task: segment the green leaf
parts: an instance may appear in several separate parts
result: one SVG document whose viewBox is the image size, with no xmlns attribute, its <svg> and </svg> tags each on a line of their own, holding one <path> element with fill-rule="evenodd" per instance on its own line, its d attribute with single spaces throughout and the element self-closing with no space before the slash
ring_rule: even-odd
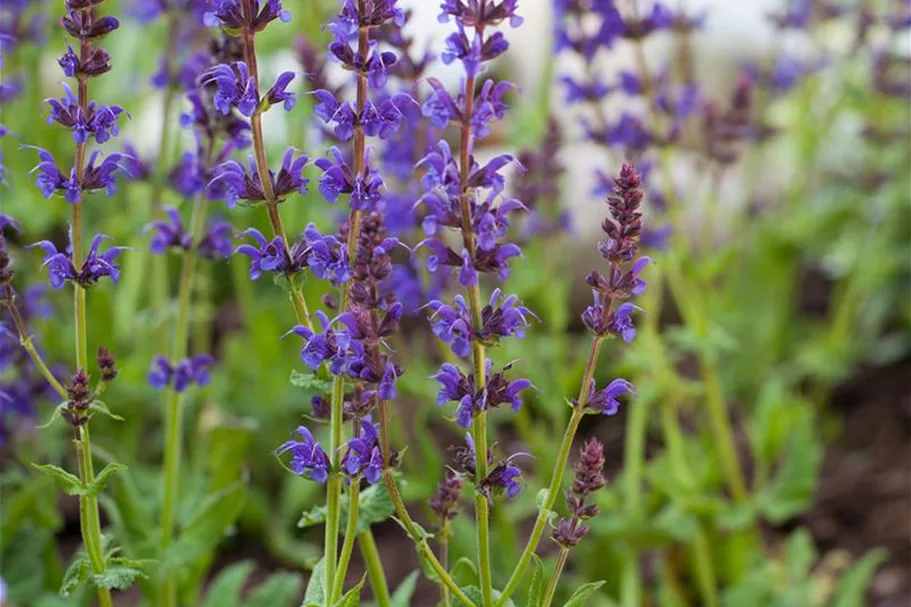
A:
<svg viewBox="0 0 911 607">
<path fill-rule="evenodd" d="M 322 607 L 326 601 L 325 589 L 323 585 L 325 573 L 325 563 L 324 559 L 320 559 L 313 569 L 306 589 L 303 603 L 305 607 L 315 606 Z"/>
<path fill-rule="evenodd" d="M 76 476 L 56 466 L 48 464 L 42 465 L 31 463 L 32 467 L 41 472 L 52 477 L 58 485 L 66 494 L 74 496 L 84 493 L 85 487 L 80 479 Z"/>
<path fill-rule="evenodd" d="M 332 388 L 332 382 L 321 378 L 311 373 L 304 373 L 296 370 L 292 370 L 290 378 L 290 382 L 293 386 L 304 389 L 316 392 L 331 392 Z"/>
<path fill-rule="evenodd" d="M 538 555 L 533 553 L 532 556 L 534 567 L 530 584 L 529 590 L 527 607 L 539 607 L 544 593 L 544 570 L 543 563 Z"/>
<path fill-rule="evenodd" d="M 358 512 L 357 533 L 367 532 L 372 525 L 385 521 L 394 514 L 395 507 L 387 487 L 385 483 L 376 483 L 361 492 Z M 347 508 L 343 513 L 342 524 L 347 521 Z"/>
<path fill-rule="evenodd" d="M 297 523 L 297 527 L 302 529 L 321 524 L 325 522 L 327 517 L 327 509 L 325 505 L 321 505 L 319 506 L 315 506 L 309 510 L 302 513 L 300 518 Z M 341 498 L 344 500 L 345 496 Z"/>
<path fill-rule="evenodd" d="M 81 583 L 88 580 L 91 573 L 91 566 L 89 561 L 84 555 L 79 554 L 69 567 L 64 575 L 59 591 L 60 596 L 68 599 Z"/>
<path fill-rule="evenodd" d="M 181 533 L 176 542 L 169 549 L 164 562 L 166 568 L 177 569 L 196 562 L 211 552 L 220 542 L 225 533 L 238 517 L 243 507 L 246 494 L 246 487 L 244 481 L 238 481 L 232 485 L 203 498 L 190 520 L 185 524 Z"/>
<path fill-rule="evenodd" d="M 412 597 L 415 591 L 420 572 L 418 570 L 414 570 L 405 578 L 391 596 L 391 602 L 393 607 L 410 607 Z"/>
<path fill-rule="evenodd" d="M 256 565 L 251 561 L 243 561 L 234 564 L 222 570 L 212 582 L 209 587 L 201 607 L 238 607 L 241 593 L 247 579 Z"/>
<path fill-rule="evenodd" d="M 385 483 L 376 483 L 361 492 L 358 511 L 357 533 L 361 533 L 366 531 L 373 525 L 384 521 L 390 518 L 394 512 L 394 505 Z M 303 512 L 297 524 L 298 528 L 305 528 L 325 523 L 327 511 L 325 506 L 316 506 L 310 510 Z M 344 527 L 347 523 L 348 509 L 348 497 L 346 493 L 342 498 L 340 526 Z"/>
<path fill-rule="evenodd" d="M 87 409 L 93 414 L 100 413 L 116 421 L 124 421 L 124 418 L 118 415 L 112 413 L 105 403 L 99 400 L 93 400 Z"/>
<path fill-rule="evenodd" d="M 342 596 L 340 600 L 335 603 L 334 607 L 357 607 L 360 603 L 360 594 L 366 579 L 366 574 L 360 579 L 359 583 Z"/>
<path fill-rule="evenodd" d="M 441 583 L 441 578 L 437 572 L 433 567 L 429 559 L 422 551 L 418 549 L 417 552 L 424 576 L 433 583 Z"/>
<path fill-rule="evenodd" d="M 147 579 L 148 577 L 144 572 L 137 568 L 133 567 L 118 565 L 106 567 L 104 572 L 100 574 L 92 575 L 90 579 L 92 584 L 99 588 L 118 590 L 125 590 L 131 586 L 138 578 Z"/>
<path fill-rule="evenodd" d="M 466 586 L 470 586 L 479 584 L 479 572 L 474 562 L 466 557 L 460 557 L 450 571 L 450 575 L 457 584 L 461 587 Z"/>
<path fill-rule="evenodd" d="M 603 581 L 585 583 L 577 589 L 563 607 L 582 607 L 589 596 L 602 587 L 606 583 Z"/>
<path fill-rule="evenodd" d="M 474 586 L 468 586 L 460 588 L 467 598 L 471 600 L 476 605 L 482 605 L 483 601 L 482 593 L 478 587 Z M 453 600 L 455 607 L 468 607 L 457 597 L 453 597 Z"/>
<path fill-rule="evenodd" d="M 244 603 L 244 607 L 290 607 L 296 604 L 301 585 L 301 577 L 296 573 L 284 571 L 273 574 L 251 592 Z"/>
<path fill-rule="evenodd" d="M 868 552 L 845 573 L 839 582 L 832 607 L 863 607 L 865 603 L 865 594 L 875 570 L 885 561 L 887 554 L 884 549 L 875 549 Z"/>
<path fill-rule="evenodd" d="M 687 512 L 679 503 L 671 503 L 662 509 L 654 520 L 655 527 L 673 539 L 683 542 L 691 541 L 695 539 L 699 530 L 699 525 L 696 517 Z"/>
<path fill-rule="evenodd" d="M 111 462 L 100 471 L 91 485 L 85 490 L 84 494 L 91 497 L 96 497 L 101 493 L 110 477 L 116 472 L 120 470 L 124 470 L 128 469 L 128 466 L 119 463 Z"/>
<path fill-rule="evenodd" d="M 788 540 L 784 555 L 784 559 L 792 579 L 803 579 L 810 571 L 817 558 L 817 552 L 812 537 L 807 529 L 803 528 L 797 530 L 792 533 Z"/>
</svg>

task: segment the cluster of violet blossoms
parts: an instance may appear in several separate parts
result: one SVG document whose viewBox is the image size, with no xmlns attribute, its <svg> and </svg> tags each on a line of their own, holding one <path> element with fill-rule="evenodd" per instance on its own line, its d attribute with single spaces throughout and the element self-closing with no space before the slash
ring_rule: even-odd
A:
<svg viewBox="0 0 911 607">
<path fill-rule="evenodd" d="M 519 246 L 505 240 L 514 212 L 527 210 L 520 200 L 505 197 L 507 167 L 516 161 L 506 153 L 481 162 L 474 154 L 475 143 L 491 133 L 492 123 L 505 117 L 508 107 L 504 97 L 513 85 L 484 76 L 484 67 L 509 49 L 504 33 L 492 30 L 505 22 L 514 28 L 522 24 L 515 0 L 483 3 L 448 0 L 441 5 L 440 22 L 455 21 L 456 31 L 447 38 L 441 57 L 444 64 L 460 62 L 466 75 L 456 96 L 434 79 L 429 80 L 431 91 L 422 106 L 424 115 L 437 130 L 455 126 L 461 135 L 458 154 L 454 154 L 446 140 L 441 140 L 415 166 L 422 171 L 420 207 L 425 212 L 421 224 L 427 236 L 418 246 L 427 251 L 426 264 L 429 271 L 455 276 L 468 297 L 456 296 L 451 303 L 435 299 L 428 304 L 433 332 L 459 356 L 480 358 L 486 347 L 494 347 L 501 338 L 522 337 L 534 316 L 517 298 L 494 289 L 485 306 L 478 297 L 482 275 L 490 275 L 503 282 L 509 276 L 511 259 L 522 255 Z M 479 414 L 506 405 L 516 412 L 522 405 L 520 394 L 533 385 L 527 379 L 508 379 L 511 363 L 496 370 L 490 359 L 475 360 L 474 369 L 483 369 L 483 377 L 452 364 L 444 364 L 434 377 L 441 385 L 437 403 L 457 402 L 455 421 L 463 428 L 470 428 Z M 520 471 L 512 462 L 514 457 L 495 462 L 491 454 L 477 454 L 471 437 L 457 466 L 466 476 L 476 476 L 475 457 L 486 456 L 489 466 L 487 476 L 476 480 L 478 492 L 490 499 L 499 491 L 512 498 L 521 490 Z M 445 237 L 446 231 L 459 234 L 458 245 Z"/>
<path fill-rule="evenodd" d="M 329 308 L 339 308 L 342 301 L 348 303 L 333 320 L 318 311 L 318 327 L 297 326 L 291 331 L 302 339 L 301 361 L 315 371 L 326 363 L 331 374 L 345 379 L 352 389 L 343 396 L 343 418 L 357 421 L 358 432 L 343 447 L 339 473 L 371 483 L 378 482 L 385 467 L 396 463 L 394 453 L 384 462 L 377 424 L 372 420 L 372 413 L 397 396 L 397 381 L 403 370 L 395 364 L 386 341 L 397 332 L 404 308 L 386 284 L 393 270 L 392 253 L 402 244 L 387 232 L 383 192 L 385 185 L 371 149 L 362 143 L 367 136 L 386 140 L 397 132 L 405 118 L 404 110 L 417 105 L 407 93 L 386 96 L 384 89 L 390 69 L 399 60 L 395 52 L 379 50 L 369 37 L 374 28 L 400 26 L 405 16 L 393 0 L 370 4 L 362 14 L 356 2 L 345 2 L 329 27 L 334 37 L 328 53 L 358 78 L 358 87 L 367 92 L 354 102 L 340 98 L 345 89 L 317 89 L 312 92 L 316 104 L 315 113 L 340 145 L 353 139 L 350 153 L 334 146 L 329 151 L 330 157 L 317 159 L 314 164 L 323 171 L 318 188 L 330 205 L 346 195 L 351 213 L 349 220 L 342 223 L 337 237 L 319 237 L 314 226 L 308 226 L 308 247 L 300 249 L 314 273 L 345 290 L 341 302 L 327 301 Z M 326 454 L 306 428 L 300 428 L 301 441 L 288 441 L 276 451 L 277 456 L 290 451 L 292 471 L 322 483 L 328 476 Z M 315 418 L 329 418 L 330 406 L 321 395 L 312 399 Z M 345 243 L 353 243 L 354 259 L 349 259 Z"/>
<path fill-rule="evenodd" d="M 65 75 L 74 78 L 80 83 L 78 96 L 74 95 L 70 87 L 64 83 L 64 97 L 60 99 L 49 98 L 44 102 L 49 111 L 48 123 L 56 122 L 71 132 L 77 149 L 77 157 L 84 155 L 90 135 L 97 144 L 103 143 L 118 132 L 118 119 L 123 113 L 122 108 L 102 104 L 88 99 L 85 93 L 87 81 L 111 70 L 110 57 L 105 50 L 94 46 L 98 40 L 120 27 L 118 20 L 111 16 L 98 16 L 92 6 L 78 0 L 66 0 L 66 13 L 60 24 L 77 44 L 75 49 L 71 44 L 58 62 Z M 86 194 L 103 190 L 110 196 L 115 190 L 117 174 L 124 170 L 123 154 L 112 153 L 102 159 L 100 150 L 92 150 L 79 176 L 76 161 L 68 172 L 62 172 L 50 152 L 38 148 L 40 162 L 34 170 L 37 185 L 46 198 L 59 193 L 71 204 L 80 203 Z M 71 244 L 62 251 L 49 241 L 42 241 L 31 246 L 41 249 L 45 255 L 43 266 L 47 268 L 51 285 L 60 289 L 68 281 L 87 287 L 106 277 L 116 282 L 120 274 L 116 259 L 124 249 L 112 246 L 102 253 L 101 245 L 107 236 L 99 234 L 94 236 L 80 267 L 74 265 Z"/>
</svg>

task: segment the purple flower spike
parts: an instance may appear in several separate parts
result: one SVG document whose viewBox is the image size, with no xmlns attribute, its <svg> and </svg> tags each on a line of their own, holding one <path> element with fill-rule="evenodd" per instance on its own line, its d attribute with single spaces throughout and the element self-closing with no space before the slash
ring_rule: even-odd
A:
<svg viewBox="0 0 911 607">
<path fill-rule="evenodd" d="M 251 3 L 255 10 L 249 12 L 245 11 L 243 7 L 245 0 L 213 0 L 210 4 L 212 10 L 204 13 L 203 23 L 209 27 L 220 27 L 227 33 L 236 35 L 242 32 L 256 33 L 262 31 L 268 24 L 277 19 L 283 22 L 289 22 L 291 18 L 290 12 L 283 8 L 281 0 L 257 0 Z"/>
<path fill-rule="evenodd" d="M 359 435 L 348 442 L 346 451 L 340 463 L 342 470 L 350 477 L 362 475 L 368 483 L 372 484 L 378 481 L 382 473 L 383 463 L 381 451 L 379 446 L 377 426 L 367 417 L 361 421 Z"/>
<path fill-rule="evenodd" d="M 213 176 L 207 187 L 211 188 L 224 188 L 226 205 L 232 209 L 240 199 L 253 204 L 268 202 L 254 158 L 250 156 L 247 170 L 237 161 L 229 160 L 213 169 Z M 277 202 L 282 202 L 293 193 L 306 194 L 309 180 L 303 177 L 303 171 L 309 160 L 305 155 L 294 156 L 298 150 L 292 149 L 287 150 L 284 156 L 282 166 L 277 175 L 270 170 L 269 177 L 272 183 L 273 194 Z"/>
<path fill-rule="evenodd" d="M 296 474 L 310 479 L 319 483 L 323 483 L 327 480 L 330 469 L 330 462 L 328 456 L 306 427 L 300 426 L 296 429 L 302 440 L 298 441 L 293 440 L 285 442 L 273 452 L 277 457 L 289 452 L 291 453 L 290 469 Z"/>
<path fill-rule="evenodd" d="M 191 235 L 185 232 L 181 218 L 177 209 L 171 206 L 164 206 L 165 210 L 168 216 L 169 221 L 158 220 L 151 222 L 144 228 L 144 232 L 154 231 L 154 235 L 150 242 L 150 250 L 156 254 L 163 254 L 171 247 L 185 250 L 189 249 L 192 243 Z"/>
<path fill-rule="evenodd" d="M 585 404 L 586 408 L 596 411 L 609 416 L 615 415 L 618 411 L 620 405 L 619 398 L 625 396 L 634 397 L 636 394 L 635 387 L 628 380 L 618 378 L 614 380 L 604 388 L 600 390 L 596 390 L 596 385 L 593 379 L 589 389 L 588 397 Z"/>
<path fill-rule="evenodd" d="M 287 92 L 287 87 L 295 77 L 295 73 L 286 71 L 279 75 L 274 85 L 268 91 L 265 97 L 266 103 L 270 106 L 282 103 L 285 110 L 289 111 L 296 105 L 296 95 L 292 92 Z"/>
<path fill-rule="evenodd" d="M 241 233 L 241 236 L 250 236 L 254 241 L 256 245 L 244 244 L 238 247 L 234 252 L 246 255 L 251 261 L 249 273 L 251 280 L 256 280 L 265 272 L 273 272 L 278 271 L 282 272 L 291 271 L 293 261 L 288 258 L 283 241 L 278 235 L 269 242 L 263 234 L 253 227 Z"/>
<path fill-rule="evenodd" d="M 76 177 L 75 167 L 67 178 L 57 167 L 55 159 L 49 151 L 35 147 L 38 151 L 40 163 L 31 172 L 37 172 L 36 183 L 45 198 L 49 198 L 55 193 L 62 193 L 67 201 L 72 204 L 82 201 L 84 192 L 92 192 L 104 189 L 109 196 L 115 192 L 115 175 L 121 167 L 122 154 L 113 154 L 106 156 L 99 166 L 95 164 L 100 154 L 97 150 L 92 153 L 84 170 L 81 185 Z"/>
<path fill-rule="evenodd" d="M 224 115 L 229 115 L 235 106 L 241 114 L 248 117 L 252 116 L 259 104 L 256 88 L 256 84 L 245 63 L 237 61 L 230 65 L 220 64 L 202 73 L 199 78 L 200 87 L 215 84 L 214 107 Z"/>
<path fill-rule="evenodd" d="M 382 178 L 376 169 L 371 168 L 369 154 L 366 160 L 367 173 L 354 175 L 353 171 L 338 148 L 333 147 L 329 150 L 334 160 L 323 158 L 317 159 L 315 163 L 324 173 L 320 180 L 319 189 L 328 202 L 334 203 L 340 195 L 349 195 L 349 204 L 352 210 L 368 211 L 376 209 L 382 199 L 381 190 L 384 186 Z"/>
<path fill-rule="evenodd" d="M 49 241 L 41 241 L 29 246 L 29 248 L 39 247 L 45 255 L 42 267 L 47 268 L 50 283 L 53 288 L 58 289 L 62 288 L 68 280 L 86 287 L 96 283 L 102 278 L 107 277 L 116 283 L 120 276 L 120 270 L 115 260 L 125 250 L 125 247 L 111 247 L 103 253 L 99 255 L 99 248 L 102 241 L 109 237 L 99 234 L 94 237 L 81 267 L 77 270 L 73 265 L 71 247 L 67 247 L 65 252 L 58 251 L 55 245 Z"/>
<path fill-rule="evenodd" d="M 165 356 L 158 356 L 153 359 L 147 378 L 150 385 L 156 389 L 163 389 L 170 386 L 178 393 L 182 393 L 193 384 L 204 386 L 208 384 L 211 378 L 209 368 L 217 362 L 210 355 L 202 354 L 179 362 L 176 366 L 171 364 Z"/>
<path fill-rule="evenodd" d="M 497 408 L 504 404 L 509 404 L 514 413 L 518 411 L 522 404 L 519 395 L 522 391 L 533 386 L 529 380 L 521 379 L 511 381 L 506 378 L 505 372 L 511 368 L 511 364 L 505 366 L 503 370 L 491 373 L 492 362 L 488 360 L 486 364 L 487 382 L 483 388 L 477 390 L 474 374 L 466 375 L 454 365 L 447 363 L 441 366 L 440 370 L 433 376 L 441 385 L 436 404 L 440 406 L 450 401 L 457 402 L 456 421 L 462 428 L 468 428 L 477 414 L 492 408 Z"/>
</svg>

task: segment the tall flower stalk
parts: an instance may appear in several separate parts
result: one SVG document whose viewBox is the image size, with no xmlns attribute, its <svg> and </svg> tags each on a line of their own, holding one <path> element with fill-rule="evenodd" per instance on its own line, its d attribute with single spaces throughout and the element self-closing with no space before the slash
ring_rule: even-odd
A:
<svg viewBox="0 0 911 607">
<path fill-rule="evenodd" d="M 601 225 L 606 238 L 597 245 L 601 254 L 608 262 L 609 266 L 606 277 L 595 270 L 586 277 L 586 282 L 592 287 L 594 302 L 583 312 L 582 321 L 593 335 L 579 394 L 573 403 L 573 411 L 558 452 L 557 461 L 531 534 L 497 605 L 504 605 L 519 584 L 543 535 L 559 493 L 572 444 L 580 423 L 586 414 L 614 415 L 618 411 L 621 398 L 635 395 L 635 389 L 627 380 L 617 378 L 599 390 L 596 385 L 594 375 L 601 347 L 605 340 L 618 336 L 627 344 L 635 338 L 637 332 L 632 318 L 640 309 L 634 304 L 625 300 L 644 292 L 647 283 L 639 276 L 651 261 L 648 257 L 637 257 L 642 225 L 640 205 L 643 196 L 641 176 L 632 165 L 623 165 L 619 174 L 613 181 L 613 190 L 608 199 L 609 215 Z"/>
<path fill-rule="evenodd" d="M 102 253 L 99 248 L 105 236 L 96 234 L 87 250 L 84 243 L 83 206 L 86 194 L 103 189 L 111 194 L 115 186 L 114 178 L 121 166 L 122 155 L 112 153 L 99 163 L 100 152 L 87 153 L 90 139 L 101 145 L 118 133 L 118 119 L 125 111 L 118 106 L 103 105 L 89 99 L 88 82 L 112 69 L 107 51 L 95 46 L 97 40 L 117 29 L 120 23 L 113 17 L 102 17 L 97 14 L 99 2 L 65 0 L 66 13 L 61 22 L 64 29 L 78 44 L 76 50 L 70 45 L 58 62 L 66 76 L 77 79 L 77 94 L 64 84 L 64 98 L 45 100 L 51 112 L 48 120 L 58 123 L 71 131 L 75 145 L 75 158 L 68 176 L 59 170 L 52 155 L 40 149 L 36 183 L 46 197 L 60 192 L 71 205 L 70 245 L 63 253 L 54 244 L 44 241 L 34 244 L 45 253 L 45 263 L 52 287 L 61 288 L 68 282 L 72 284 L 74 302 L 76 369 L 64 390 L 65 403 L 58 412 L 73 428 L 78 466 L 78 479 L 69 481 L 79 486 L 80 524 L 87 558 L 96 580 L 103 580 L 109 559 L 102 540 L 97 495 L 105 480 L 120 466 L 112 464 L 96 477 L 89 431 L 89 419 L 98 411 L 108 411 L 95 400 L 115 374 L 110 356 L 99 357 L 101 379 L 94 388 L 90 385 L 86 309 L 86 288 L 106 277 L 116 282 L 120 273 L 116 260 L 122 249 L 114 246 Z M 109 584 L 96 582 L 99 604 L 103 607 L 112 605 Z M 27 350 L 29 339 L 21 319 L 16 324 Z M 15 320 L 12 294 L 7 283 L 6 299 Z M 50 383 L 59 393 L 59 385 L 48 376 Z"/>
</svg>

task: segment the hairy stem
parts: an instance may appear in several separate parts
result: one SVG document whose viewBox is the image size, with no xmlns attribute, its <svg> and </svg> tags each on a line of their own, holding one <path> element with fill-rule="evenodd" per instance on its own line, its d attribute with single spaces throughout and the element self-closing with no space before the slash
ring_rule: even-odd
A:
<svg viewBox="0 0 911 607">
<path fill-rule="evenodd" d="M 368 578 L 372 591 L 374 601 L 378 607 L 392 607 L 392 602 L 380 555 L 372 532 L 369 529 L 357 535 L 358 542 L 367 572 Z"/>
<path fill-rule="evenodd" d="M 80 524 L 86 553 L 89 559 L 94 574 L 98 575 L 104 573 L 106 564 L 104 556 L 97 497 L 83 494 L 80 498 Z M 77 438 L 75 442 L 77 450 L 77 459 L 80 479 L 85 486 L 91 485 L 95 480 L 88 426 L 87 423 L 77 430 Z M 101 607 L 112 607 L 113 604 L 109 589 L 98 588 L 98 602 Z"/>
<path fill-rule="evenodd" d="M 564 568 L 570 551 L 565 547 L 561 547 L 554 570 L 548 583 L 544 596 L 542 600 L 541 607 L 550 607 L 554 597 L 559 579 L 562 574 Z"/>
<path fill-rule="evenodd" d="M 54 376 L 40 354 L 34 346 L 32 338 L 28 333 L 27 328 L 15 303 L 15 293 L 10 283 L 3 284 L 4 295 L 0 301 L 8 309 L 19 338 L 20 344 L 26 351 L 45 379 L 62 399 L 66 399 L 67 395 L 65 388 Z"/>
<path fill-rule="evenodd" d="M 391 470 L 386 467 L 383 476 L 400 523 L 415 544 L 416 548 L 436 574 L 440 577 L 441 581 L 465 607 L 479 607 L 465 595 L 449 574 L 447 570 L 440 562 L 431 548 L 424 533 L 412 519 L 402 499 Z"/>
<path fill-rule="evenodd" d="M 266 153 L 262 126 L 262 115 L 258 108 L 250 119 L 255 160 L 260 182 L 265 198 L 265 204 L 273 234 L 282 239 L 286 254 L 290 257 L 290 243 L 281 218 L 279 207 L 280 201 L 276 199 Z M 293 276 L 289 276 L 290 295 L 298 322 L 312 328 L 311 317 L 302 291 L 299 284 L 295 281 Z M 244 57 L 251 76 L 255 84 L 258 97 L 259 91 L 259 82 L 256 52 L 253 32 L 245 32 L 243 37 Z"/>
<path fill-rule="evenodd" d="M 327 490 L 327 518 L 325 538 L 326 587 L 332 587 L 336 570 L 337 539 L 339 531 L 341 479 L 335 474 L 329 478 Z M 343 404 L 345 385 L 344 377 L 334 376 L 330 404 L 330 456 L 333 470 L 338 470 L 341 456 Z M 352 161 L 354 174 L 361 175 L 366 172 L 365 135 L 362 127 L 358 122 L 354 130 L 353 153 Z M 361 212 L 352 209 L 349 215 L 347 248 L 349 264 L 353 262 L 360 231 Z M 357 116 L 362 115 L 367 99 L 367 80 L 365 75 L 357 74 Z M 358 54 L 364 62 L 369 52 L 369 28 L 361 26 L 358 33 Z M 339 308 L 340 312 L 347 312 L 350 302 L 350 295 L 347 287 L 342 285 Z M 358 0 L 358 14 L 363 14 L 365 7 L 365 0 Z"/>
<path fill-rule="evenodd" d="M 475 503 L 478 561 L 483 607 L 493 606 L 489 540 L 489 499 L 478 490 L 488 473 L 486 411 L 481 410 L 474 419 L 472 431 L 476 449 Z M 463 241 L 470 258 L 474 260 L 476 237 L 473 230 L 471 210 L 471 192 L 468 185 L 471 165 L 471 121 L 476 83 L 474 75 L 466 78 L 463 118 L 460 128 L 460 170 L 461 192 L 460 199 Z M 486 358 L 484 345 L 475 339 L 472 350 L 476 390 L 483 391 L 486 384 Z M 479 334 L 482 326 L 480 291 L 479 285 L 466 286 L 474 331 Z M 482 30 L 477 34 L 482 37 Z"/>
<path fill-rule="evenodd" d="M 80 497 L 80 522 L 84 545 L 94 572 L 99 575 L 105 571 L 105 565 L 97 497 L 85 495 Z M 74 303 L 76 367 L 83 370 L 87 369 L 88 357 L 86 307 L 86 293 L 83 286 L 74 282 Z M 77 455 L 80 479 L 87 487 L 95 480 L 89 433 L 89 423 L 87 419 L 77 434 Z M 84 258 L 83 235 L 83 206 L 81 199 L 73 204 L 71 232 L 72 254 L 74 267 L 81 268 Z M 77 179 L 81 186 L 83 180 L 86 151 L 86 142 L 76 145 L 75 171 Z M 78 103 L 83 112 L 87 112 L 88 103 L 87 79 L 81 75 L 78 79 Z M 99 606 L 108 607 L 113 605 L 109 589 L 97 588 Z M 80 58 L 85 61 L 91 49 L 84 39 L 80 46 Z"/>
<path fill-rule="evenodd" d="M 560 445 L 556 462 L 542 507 L 539 511 L 532 532 L 520 557 L 500 597 L 496 603 L 496 607 L 504 606 L 520 583 L 545 530 L 550 516 L 550 512 L 560 492 L 563 477 L 576 432 L 585 412 L 585 408 L 601 345 L 605 337 L 595 336 L 592 341 L 585 368 L 578 398 Z"/>
<path fill-rule="evenodd" d="M 439 547 L 440 555 L 439 560 L 444 569 L 449 570 L 449 545 L 448 538 L 450 531 L 449 527 L 450 525 L 448 517 L 444 517 L 440 534 Z M 449 590 L 441 580 L 440 584 L 441 600 L 443 607 L 451 607 L 451 602 Z"/>
<path fill-rule="evenodd" d="M 331 590 L 329 605 L 335 605 L 342 596 L 347 569 L 357 535 L 357 525 L 360 491 L 360 476 L 351 479 L 348 492 L 349 499 L 348 518 L 342 549 L 337 568 L 334 585 Z"/>
</svg>

